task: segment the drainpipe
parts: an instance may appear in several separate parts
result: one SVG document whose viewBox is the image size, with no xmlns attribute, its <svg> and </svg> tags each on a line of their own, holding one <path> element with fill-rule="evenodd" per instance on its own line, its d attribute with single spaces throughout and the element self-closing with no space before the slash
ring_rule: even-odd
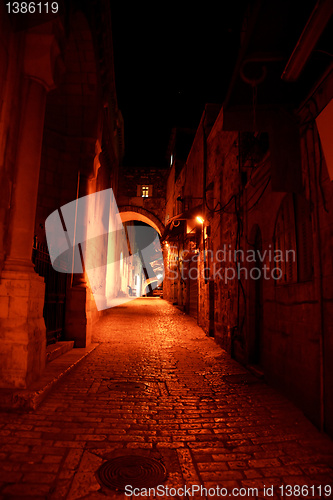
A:
<svg viewBox="0 0 333 500">
<path fill-rule="evenodd" d="M 204 222 L 202 226 L 203 247 L 204 267 L 204 283 L 207 284 L 208 280 L 206 269 L 206 259 L 205 236 L 205 227 L 207 208 L 206 192 L 207 174 L 207 140 L 205 128 L 206 108 L 205 110 L 202 123 L 203 137 L 203 199 L 203 216 Z M 207 231 L 207 224 L 206 229 Z"/>
</svg>

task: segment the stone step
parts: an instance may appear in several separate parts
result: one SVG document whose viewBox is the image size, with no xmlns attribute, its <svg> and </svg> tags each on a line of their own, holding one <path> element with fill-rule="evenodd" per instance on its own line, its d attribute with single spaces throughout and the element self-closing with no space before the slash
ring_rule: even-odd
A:
<svg viewBox="0 0 333 500">
<path fill-rule="evenodd" d="M 73 349 L 74 345 L 74 341 L 63 341 L 47 346 L 46 351 L 46 363 L 50 362 L 69 351 L 69 350 Z"/>
<path fill-rule="evenodd" d="M 47 364 L 42 376 L 27 389 L 0 389 L 0 410 L 5 410 L 26 411 L 35 410 L 40 404 L 51 390 L 53 390 L 60 381 L 66 375 L 80 362 L 96 348 L 100 344 L 96 343 L 84 348 L 79 348 L 71 349 Z"/>
<path fill-rule="evenodd" d="M 255 376 L 260 379 L 264 379 L 264 374 L 263 370 L 260 366 L 256 365 L 247 365 L 246 368 Z"/>
</svg>

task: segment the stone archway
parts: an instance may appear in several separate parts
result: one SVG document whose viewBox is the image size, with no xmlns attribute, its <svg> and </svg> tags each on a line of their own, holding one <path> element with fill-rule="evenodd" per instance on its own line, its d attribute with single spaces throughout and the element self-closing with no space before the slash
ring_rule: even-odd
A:
<svg viewBox="0 0 333 500">
<path fill-rule="evenodd" d="M 88 7 L 69 12 L 67 36 L 63 41 L 63 57 L 64 65 L 62 78 L 58 85 L 47 95 L 40 176 L 35 226 L 35 235 L 39 243 L 45 244 L 45 235 L 44 222 L 52 212 L 74 200 L 111 187 L 115 189 L 120 151 L 120 147 L 116 150 L 118 139 L 113 140 L 115 135 L 113 127 L 118 127 L 118 111 L 115 90 L 109 76 L 103 72 L 104 56 L 109 53 L 108 40 L 101 40 L 94 28 L 98 14 L 97 10 L 91 18 Z M 86 273 L 75 273 L 71 272 L 60 291 L 58 285 L 60 278 L 55 280 L 56 286 L 52 293 L 52 300 L 50 307 L 44 305 L 45 317 L 48 322 L 58 321 L 62 326 L 59 330 L 51 325 L 46 325 L 49 331 L 48 342 L 59 340 L 75 340 L 75 347 L 84 347 L 91 342 L 92 325 L 98 320 L 100 314 L 93 297 L 93 293 Z M 86 235 L 88 241 L 93 225 L 88 221 L 94 217 L 99 208 L 95 206 L 90 212 L 80 213 L 76 230 Z M 101 266 L 96 272 L 99 278 L 101 295 L 105 287 L 106 273 Z M 52 308 L 63 311 L 55 316 Z M 105 221 L 99 220 L 97 224 L 104 227 Z M 112 59 L 108 63 L 112 72 Z M 64 305 L 60 304 L 60 297 Z"/>
<path fill-rule="evenodd" d="M 133 205 L 118 206 L 122 222 L 133 221 L 140 221 L 145 223 L 151 226 L 157 231 L 160 236 L 163 234 L 164 229 L 164 225 L 156 215 L 149 211 L 141 207 Z"/>
<path fill-rule="evenodd" d="M 98 66 L 95 54 L 93 34 L 86 15 L 81 11 L 75 11 L 69 17 L 69 25 L 68 36 L 63 39 L 63 72 L 61 80 L 56 87 L 47 94 L 46 101 L 41 163 L 35 224 L 35 238 L 47 254 L 44 223 L 47 217 L 55 210 L 79 197 L 85 196 L 92 191 L 92 180 L 97 176 L 95 159 L 101 150 L 100 143 L 103 110 L 98 83 Z M 82 304 L 81 310 L 86 310 L 87 297 L 90 291 L 83 275 L 74 274 L 67 279 L 66 274 L 56 274 L 49 263 L 37 271 L 44 276 L 46 287 L 44 314 L 48 344 L 60 340 L 75 340 L 77 346 L 86 344 L 86 316 L 77 313 L 78 303 Z"/>
<path fill-rule="evenodd" d="M 159 237 L 161 237 L 164 231 L 164 225 L 156 215 L 142 207 L 137 206 L 133 205 L 123 205 L 118 207 L 118 208 L 122 223 L 139 221 L 146 224 L 152 228 L 158 233 Z M 150 266 L 147 267 L 142 260 L 142 255 L 140 258 L 142 262 L 142 270 L 146 283 L 149 282 L 149 278 L 152 278 L 151 274 L 147 271 Z M 148 286 L 149 291 L 149 295 L 153 295 L 153 287 L 150 283 Z M 156 268 L 151 268 L 152 272 L 158 276 L 158 271 L 156 274 Z M 157 269 L 160 269 L 160 264 L 158 264 Z M 138 253 L 141 255 L 141 252 Z"/>
</svg>

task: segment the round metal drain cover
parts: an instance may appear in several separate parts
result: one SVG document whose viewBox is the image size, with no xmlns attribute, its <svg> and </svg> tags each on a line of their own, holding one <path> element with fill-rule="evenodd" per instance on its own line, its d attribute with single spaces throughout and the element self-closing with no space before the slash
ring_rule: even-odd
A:
<svg viewBox="0 0 333 500">
<path fill-rule="evenodd" d="M 122 381 L 118 382 L 113 382 L 107 385 L 108 389 L 112 391 L 129 392 L 135 392 L 142 391 L 146 389 L 147 389 L 147 385 L 145 383 L 139 382 L 125 381 Z"/>
<path fill-rule="evenodd" d="M 155 487 L 167 479 L 167 472 L 165 466 L 157 460 L 149 457 L 141 456 L 129 455 L 114 458 L 101 465 L 96 474 L 101 485 L 110 489 L 124 491 L 126 486 L 129 485 L 133 488 L 144 488 Z"/>
</svg>

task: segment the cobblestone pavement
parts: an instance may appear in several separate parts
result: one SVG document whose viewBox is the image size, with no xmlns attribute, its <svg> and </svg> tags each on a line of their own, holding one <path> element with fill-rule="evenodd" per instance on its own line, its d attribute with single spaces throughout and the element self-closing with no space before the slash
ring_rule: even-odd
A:
<svg viewBox="0 0 333 500">
<path fill-rule="evenodd" d="M 282 498 L 325 498 L 324 486 L 333 484 L 333 444 L 329 438 L 320 434 L 290 402 L 260 381 L 251 376 L 198 327 L 194 320 L 159 298 L 137 300 L 110 310 L 95 329 L 94 340 L 101 344 L 61 382 L 36 411 L 24 414 L 0 413 L 1 498 L 102 499 L 107 495 L 120 499 L 127 498 L 124 493 L 108 491 L 99 484 L 94 473 L 105 460 L 121 455 L 138 454 L 160 459 L 169 473 L 164 485 L 170 488 L 197 485 L 212 489 L 208 491 L 202 490 L 203 496 L 221 498 L 216 486 L 227 488 L 229 497 L 263 498 L 265 487 L 274 487 L 273 494 L 264 498 L 280 498 L 281 485 L 296 486 L 291 495 Z M 309 485 L 308 494 L 298 495 L 297 485 Z M 136 382 L 130 391 L 124 392 L 125 382 Z M 200 491 L 193 496 L 200 498 Z"/>
</svg>

